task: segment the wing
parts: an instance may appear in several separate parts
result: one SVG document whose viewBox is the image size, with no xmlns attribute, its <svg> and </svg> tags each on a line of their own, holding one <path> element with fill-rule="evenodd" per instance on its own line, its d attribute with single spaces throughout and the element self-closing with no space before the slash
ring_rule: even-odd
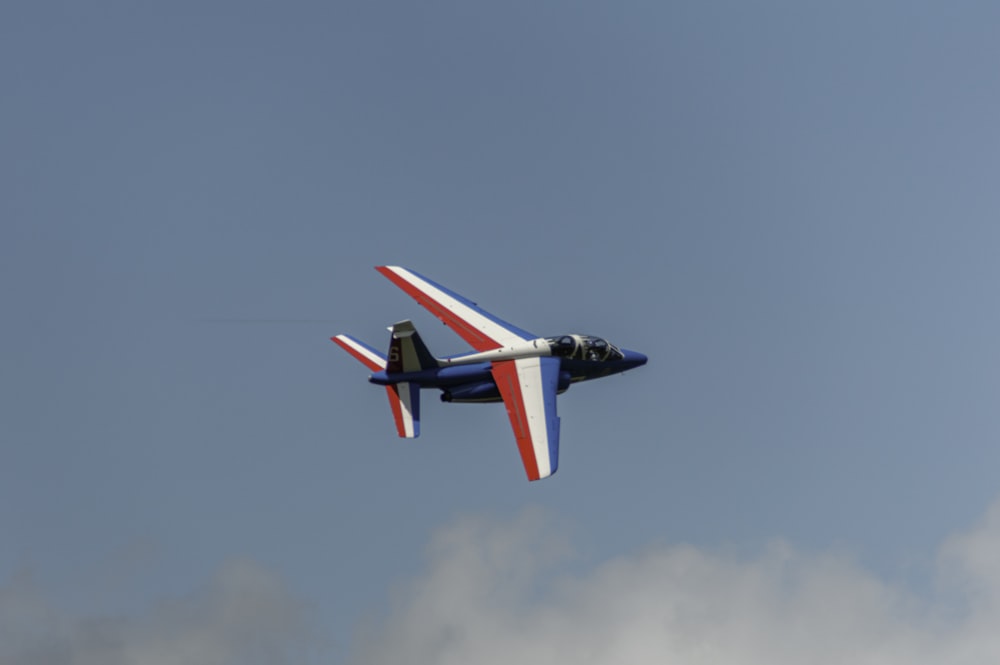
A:
<svg viewBox="0 0 1000 665">
<path fill-rule="evenodd" d="M 538 337 L 508 323 L 479 308 L 475 303 L 444 287 L 410 270 L 396 266 L 378 266 L 377 270 L 452 329 L 477 351 L 487 351 Z"/>
<path fill-rule="evenodd" d="M 491 372 L 503 398 L 514 432 L 518 447 L 529 481 L 547 477 L 556 472 L 558 464 L 559 424 L 556 403 L 560 360 L 553 357 L 533 357 L 493 362 Z"/>
</svg>

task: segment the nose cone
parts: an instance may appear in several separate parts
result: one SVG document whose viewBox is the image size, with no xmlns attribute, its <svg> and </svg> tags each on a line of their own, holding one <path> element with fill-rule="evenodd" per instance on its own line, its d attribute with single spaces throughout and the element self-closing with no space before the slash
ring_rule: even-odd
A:
<svg viewBox="0 0 1000 665">
<path fill-rule="evenodd" d="M 623 364 L 629 369 L 641 366 L 646 364 L 648 359 L 646 355 L 638 352 L 622 349 L 622 352 L 624 356 Z"/>
</svg>

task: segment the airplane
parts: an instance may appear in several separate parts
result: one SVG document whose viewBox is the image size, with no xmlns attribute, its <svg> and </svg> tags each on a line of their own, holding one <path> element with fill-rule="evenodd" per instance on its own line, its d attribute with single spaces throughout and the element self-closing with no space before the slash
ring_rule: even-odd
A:
<svg viewBox="0 0 1000 665">
<path fill-rule="evenodd" d="M 599 337 L 579 334 L 540 337 L 510 324 L 479 308 L 477 304 L 413 271 L 397 266 L 376 266 L 377 270 L 470 344 L 476 351 L 438 359 L 430 353 L 410 319 L 392 325 L 389 349 L 385 355 L 349 335 L 340 334 L 330 338 L 373 372 L 368 381 L 386 388 L 399 437 L 416 438 L 420 431 L 420 389 L 441 389 L 441 401 L 456 403 L 504 402 L 529 482 L 553 475 L 558 467 L 560 419 L 557 415 L 556 397 L 575 383 L 617 374 L 647 363 L 645 354 L 622 349 Z"/>
</svg>

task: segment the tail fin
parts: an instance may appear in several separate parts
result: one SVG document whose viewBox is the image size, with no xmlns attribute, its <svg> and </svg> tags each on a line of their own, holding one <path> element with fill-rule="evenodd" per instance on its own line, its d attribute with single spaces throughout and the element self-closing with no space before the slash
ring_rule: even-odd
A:
<svg viewBox="0 0 1000 665">
<path fill-rule="evenodd" d="M 409 372 L 438 367 L 439 363 L 429 351 L 417 332 L 411 321 L 405 320 L 393 325 L 390 329 L 392 334 L 388 354 L 388 363 L 386 368 L 388 372 Z"/>
<path fill-rule="evenodd" d="M 396 384 L 386 386 L 386 390 L 398 434 L 401 438 L 414 438 L 419 436 L 419 385 L 408 382 L 401 382 Z M 386 369 L 389 364 L 384 356 L 368 345 L 347 335 L 337 335 L 331 339 L 372 371 L 376 372 Z M 426 353 L 426 348 L 416 336 L 416 347 Z M 397 340 L 394 334 L 390 350 L 396 348 Z M 404 352 L 397 349 L 397 353 L 402 357 Z"/>
</svg>

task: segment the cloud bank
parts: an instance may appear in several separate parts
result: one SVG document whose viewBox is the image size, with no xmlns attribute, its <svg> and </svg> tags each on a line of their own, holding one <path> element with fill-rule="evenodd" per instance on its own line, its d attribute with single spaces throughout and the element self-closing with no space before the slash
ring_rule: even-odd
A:
<svg viewBox="0 0 1000 665">
<path fill-rule="evenodd" d="M 0 590 L 0 665 L 254 665 L 309 662 L 310 651 L 316 646 L 309 607 L 292 596 L 279 578 L 252 562 L 232 561 L 224 565 L 206 586 L 194 593 L 157 604 L 145 613 L 128 617 L 76 617 L 58 609 L 44 599 L 28 576 L 18 576 Z"/>
<path fill-rule="evenodd" d="M 551 539 L 552 524 L 533 513 L 506 524 L 468 519 L 439 532 L 432 541 L 428 569 L 397 596 L 390 618 L 357 640 L 354 663 L 469 664 L 582 664 L 662 663 L 748 665 L 878 665 L 978 665 L 1000 661 L 1000 502 L 971 530 L 948 539 L 940 549 L 932 598 L 883 581 L 842 554 L 805 554 L 778 542 L 750 561 L 686 546 L 664 546 L 618 557 L 580 575 L 555 574 L 556 565 L 568 551 L 565 539 Z"/>
<path fill-rule="evenodd" d="M 507 522 L 470 517 L 441 530 L 431 540 L 427 568 L 395 595 L 391 614 L 356 637 L 350 661 L 358 665 L 395 663 L 457 665 L 664 663 L 746 665 L 977 665 L 1000 662 L 1000 501 L 972 529 L 949 538 L 938 552 L 934 594 L 919 594 L 879 578 L 842 553 L 805 554 L 779 541 L 751 559 L 681 545 L 651 547 L 641 552 L 624 554 L 584 572 L 566 572 L 573 553 L 570 540 L 560 533 L 555 520 L 533 510 Z M 327 662 L 312 608 L 292 594 L 279 577 L 252 562 L 230 561 L 197 592 L 166 600 L 132 616 L 77 617 L 60 610 L 46 600 L 27 576 L 15 577 L 0 588 L 0 665 L 243 665 Z"/>
</svg>

